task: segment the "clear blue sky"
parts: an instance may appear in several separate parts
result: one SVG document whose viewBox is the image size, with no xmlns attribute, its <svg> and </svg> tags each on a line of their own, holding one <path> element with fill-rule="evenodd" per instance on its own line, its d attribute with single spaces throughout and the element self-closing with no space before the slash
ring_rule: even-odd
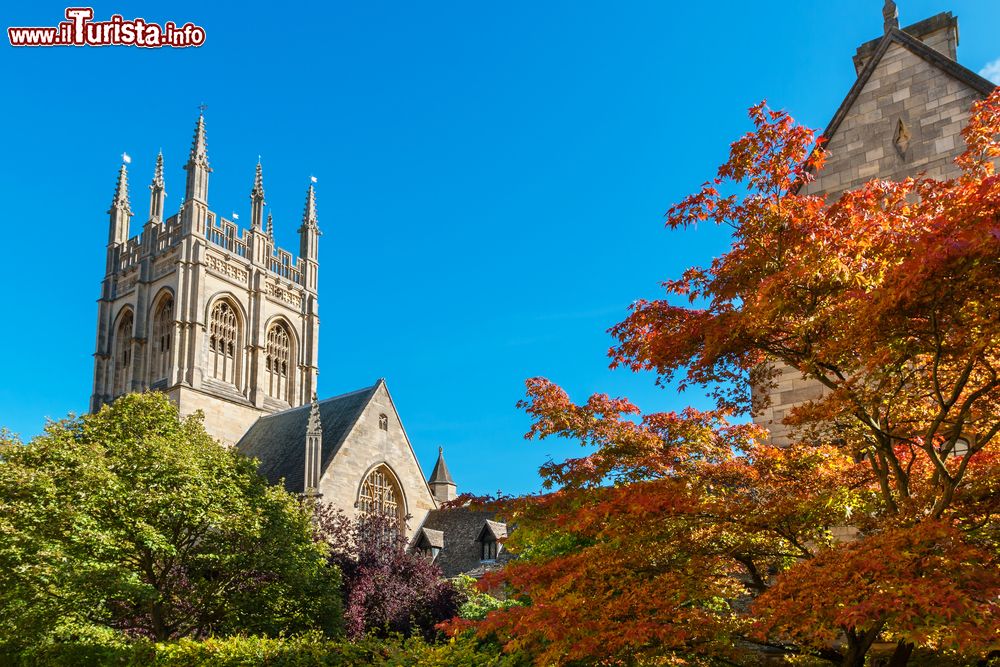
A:
<svg viewBox="0 0 1000 667">
<path fill-rule="evenodd" d="M 882 34 L 881 0 L 824 2 L 515 2 L 349 2 L 303 3 L 102 3 L 94 8 L 99 20 L 117 13 L 158 23 L 191 21 L 207 29 L 207 44 L 197 49 L 78 48 L 22 49 L 0 46 L 4 91 L 0 180 L 6 259 L 2 266 L 4 379 L 0 385 L 0 423 L 30 438 L 47 418 L 86 410 L 91 387 L 97 298 L 103 270 L 109 204 L 122 151 L 131 154 L 133 233 L 142 225 L 156 150 L 165 154 L 168 213 L 177 208 L 197 105 L 205 101 L 212 175 L 209 202 L 214 211 L 249 218 L 249 191 L 258 154 L 262 155 L 267 195 L 281 244 L 295 250 L 307 177 L 317 175 L 320 225 L 321 396 L 334 395 L 386 379 L 426 473 L 441 444 L 461 491 L 537 491 L 539 463 L 579 452 L 569 443 L 522 441 L 529 420 L 515 409 L 525 378 L 541 374 L 561 384 L 579 401 L 596 390 L 631 397 L 648 411 L 707 404 L 701 396 L 654 388 L 651 378 L 607 369 L 608 327 L 621 319 L 634 298 L 658 296 L 658 282 L 724 252 L 727 238 L 716 228 L 671 233 L 662 227 L 662 212 L 712 174 L 733 139 L 746 130 L 745 109 L 763 97 L 812 127 L 824 127 L 854 79 L 851 57 L 858 44 Z M 960 62 L 977 71 L 999 58 L 1000 2 L 900 0 L 902 25 L 951 9 L 961 20 Z M 3 26 L 56 25 L 66 5 L 43 1 L 4 8 Z"/>
</svg>

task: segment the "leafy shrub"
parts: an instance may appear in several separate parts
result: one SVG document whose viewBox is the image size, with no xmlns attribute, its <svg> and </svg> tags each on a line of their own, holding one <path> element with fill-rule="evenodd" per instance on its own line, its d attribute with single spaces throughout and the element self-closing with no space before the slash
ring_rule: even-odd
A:
<svg viewBox="0 0 1000 667">
<path fill-rule="evenodd" d="M 37 665 L 60 667 L 343 667 L 372 664 L 377 667 L 518 667 L 528 664 L 518 657 L 503 654 L 498 645 L 480 642 L 469 636 L 458 637 L 441 644 L 430 643 L 418 636 L 406 639 L 396 636 L 386 639 L 369 636 L 356 643 L 327 640 L 319 632 L 288 638 L 244 637 L 212 638 L 197 640 L 187 638 L 172 642 L 155 643 L 145 640 L 128 643 L 121 641 L 70 641 L 49 643 L 16 654 L 0 652 L 0 667 L 33 667 Z"/>
</svg>

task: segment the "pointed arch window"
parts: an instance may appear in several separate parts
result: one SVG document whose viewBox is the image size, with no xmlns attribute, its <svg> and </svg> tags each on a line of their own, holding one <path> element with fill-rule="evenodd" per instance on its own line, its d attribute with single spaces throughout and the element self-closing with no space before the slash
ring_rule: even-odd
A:
<svg viewBox="0 0 1000 667">
<path fill-rule="evenodd" d="M 371 471 L 361 484 L 358 499 L 358 510 L 362 515 L 372 518 L 367 523 L 369 529 L 377 533 L 374 537 L 385 542 L 386 546 L 397 543 L 402 533 L 404 517 L 404 502 L 400 486 L 395 476 L 386 466 L 382 465 Z"/>
<path fill-rule="evenodd" d="M 150 381 L 156 381 L 168 377 L 170 369 L 173 330 L 174 326 L 174 303 L 172 297 L 168 296 L 162 299 L 154 314 L 152 326 L 150 370 Z"/>
<path fill-rule="evenodd" d="M 237 381 L 237 364 L 238 358 L 237 353 L 240 331 L 239 320 L 235 311 L 231 304 L 223 299 L 216 303 L 211 312 L 209 337 L 210 357 L 210 366 L 213 378 L 235 385 Z"/>
<path fill-rule="evenodd" d="M 268 394 L 273 397 L 290 403 L 290 393 L 289 370 L 291 363 L 291 339 L 287 326 L 280 321 L 273 324 L 268 330 L 266 338 L 265 365 Z"/>
<path fill-rule="evenodd" d="M 127 392 L 129 388 L 132 368 L 132 352 L 133 316 L 132 310 L 128 310 L 121 317 L 115 333 L 113 368 L 114 375 L 113 384 L 113 396 L 118 396 Z"/>
</svg>

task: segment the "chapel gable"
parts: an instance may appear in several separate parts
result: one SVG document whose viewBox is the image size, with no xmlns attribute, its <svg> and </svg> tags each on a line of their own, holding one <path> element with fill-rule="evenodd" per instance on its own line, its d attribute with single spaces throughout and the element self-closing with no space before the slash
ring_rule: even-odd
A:
<svg viewBox="0 0 1000 667">
<path fill-rule="evenodd" d="M 826 194 L 828 202 L 874 178 L 900 180 L 923 173 L 932 178 L 951 178 L 960 173 L 953 160 L 965 149 L 961 132 L 968 121 L 971 104 L 989 95 L 995 85 L 957 62 L 958 21 L 951 13 L 943 13 L 900 29 L 895 4 L 887 0 L 883 13 L 884 35 L 859 46 L 854 58 L 857 78 L 824 132 L 828 156 L 824 168 L 816 174 L 816 180 L 803 188 L 805 194 Z M 794 407 L 823 396 L 824 388 L 816 381 L 805 379 L 798 370 L 777 363 L 773 387 L 769 389 L 770 405 L 755 411 L 754 421 L 768 429 L 774 444 L 789 444 L 792 432 L 781 422 Z M 755 400 L 762 390 L 754 386 Z"/>
</svg>

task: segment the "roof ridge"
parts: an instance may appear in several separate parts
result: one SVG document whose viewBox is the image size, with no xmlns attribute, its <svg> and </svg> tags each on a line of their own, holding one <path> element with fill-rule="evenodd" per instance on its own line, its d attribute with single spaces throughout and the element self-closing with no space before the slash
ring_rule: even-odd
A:
<svg viewBox="0 0 1000 667">
<path fill-rule="evenodd" d="M 895 42 L 906 48 L 929 64 L 941 70 L 985 96 L 989 95 L 996 86 L 993 83 L 911 35 L 897 28 L 893 28 L 879 39 L 877 45 L 872 51 L 870 57 L 852 85 L 821 135 L 829 141 L 836 132 L 868 82 L 891 43 Z"/>
<path fill-rule="evenodd" d="M 328 402 L 345 398 L 366 392 L 372 391 L 378 387 L 378 382 L 374 385 L 370 386 L 348 392 L 334 396 L 318 400 L 316 404 L 321 405 Z M 293 407 L 266 415 L 262 415 L 258 420 L 262 420 L 281 415 L 286 415 L 299 410 L 310 409 L 312 404 L 311 402 L 302 405 Z"/>
</svg>

